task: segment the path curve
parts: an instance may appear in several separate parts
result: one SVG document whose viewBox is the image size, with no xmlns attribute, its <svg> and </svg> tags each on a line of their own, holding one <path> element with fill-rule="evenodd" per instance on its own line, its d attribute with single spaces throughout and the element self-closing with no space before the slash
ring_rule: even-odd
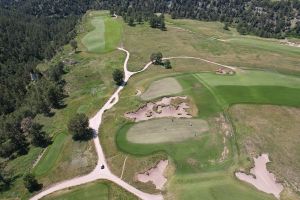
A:
<svg viewBox="0 0 300 200">
<path fill-rule="evenodd" d="M 58 183 L 53 185 L 30 198 L 30 200 L 36 200 L 40 199 L 45 196 L 57 191 L 76 186 L 102 179 L 111 181 L 140 198 L 144 200 L 163 200 L 163 196 L 160 194 L 149 194 L 141 191 L 132 186 L 125 182 L 120 178 L 114 175 L 110 170 L 106 161 L 104 153 L 100 143 L 98 130 L 99 130 L 102 121 L 102 117 L 105 111 L 111 109 L 119 100 L 119 94 L 121 90 L 126 86 L 122 85 L 117 88 L 117 89 L 104 105 L 97 113 L 94 117 L 89 120 L 89 125 L 94 131 L 96 136 L 93 139 L 96 151 L 98 157 L 98 161 L 96 166 L 94 170 L 88 174 L 64 181 Z M 127 67 L 130 55 L 128 51 L 123 48 L 118 48 L 118 50 L 126 52 L 126 56 L 123 67 L 124 71 L 124 81 L 127 82 L 132 75 L 145 71 L 152 63 L 152 62 L 147 63 L 141 70 L 134 72 L 128 71 Z M 234 70 L 235 67 L 225 65 L 213 62 L 205 59 L 195 57 L 181 56 L 176 57 L 172 57 L 164 58 L 162 59 L 174 59 L 178 58 L 185 59 L 195 59 L 214 64 Z M 101 169 L 103 165 L 105 169 Z"/>
</svg>

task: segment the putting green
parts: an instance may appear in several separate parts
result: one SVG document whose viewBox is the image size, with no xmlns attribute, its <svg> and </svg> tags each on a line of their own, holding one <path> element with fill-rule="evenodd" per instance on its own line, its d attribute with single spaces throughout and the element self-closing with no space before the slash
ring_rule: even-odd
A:
<svg viewBox="0 0 300 200">
<path fill-rule="evenodd" d="M 196 138 L 200 136 L 205 132 L 209 130 L 208 124 L 205 120 L 197 119 L 170 119 L 165 118 L 161 119 L 156 119 L 143 122 L 137 123 L 129 129 L 127 135 L 127 139 L 129 142 L 143 144 L 148 144 L 174 142 L 178 142 L 186 140 L 192 138 Z"/>
<path fill-rule="evenodd" d="M 105 49 L 105 28 L 104 17 L 102 16 L 96 16 L 98 17 L 94 17 L 91 21 L 91 24 L 96 28 L 83 37 L 82 42 L 88 50 L 89 51 L 95 53 L 99 53 Z"/>
<path fill-rule="evenodd" d="M 165 79 L 158 80 L 153 82 L 149 87 L 141 96 L 142 99 L 144 100 L 148 100 L 163 96 L 174 94 L 178 93 L 182 91 L 182 88 L 175 78 L 163 78 Z"/>
</svg>

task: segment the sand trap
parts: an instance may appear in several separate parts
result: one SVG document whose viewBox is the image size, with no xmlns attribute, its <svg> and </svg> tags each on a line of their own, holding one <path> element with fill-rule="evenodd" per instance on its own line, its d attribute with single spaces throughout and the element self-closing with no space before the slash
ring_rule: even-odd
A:
<svg viewBox="0 0 300 200">
<path fill-rule="evenodd" d="M 174 94 L 178 93 L 182 91 L 182 87 L 181 86 L 175 78 L 166 78 L 156 81 L 154 81 L 149 87 L 141 96 L 142 99 L 145 100 L 150 100 L 159 97 Z"/>
<path fill-rule="evenodd" d="M 161 100 L 156 102 L 150 102 L 143 106 L 136 110 L 138 111 L 125 113 L 125 117 L 132 119 L 136 122 L 143 121 L 155 118 L 169 117 L 182 118 L 191 118 L 192 116 L 188 113 L 186 109 L 191 108 L 183 101 L 187 100 L 187 97 L 166 97 Z"/>
<path fill-rule="evenodd" d="M 136 178 L 138 181 L 145 183 L 150 181 L 151 182 L 157 187 L 155 188 L 161 190 L 166 182 L 167 182 L 167 180 L 164 176 L 164 172 L 168 164 L 168 160 L 161 160 L 156 166 L 156 167 L 150 169 L 144 173 L 140 174 L 137 175 Z"/>
<path fill-rule="evenodd" d="M 269 154 L 263 154 L 257 158 L 254 158 L 255 166 L 255 167 L 250 170 L 251 175 L 248 175 L 242 172 L 239 172 L 235 173 L 238 179 L 242 180 L 249 183 L 253 185 L 258 189 L 262 191 L 267 193 L 272 194 L 277 198 L 279 199 L 280 197 L 280 193 L 283 189 L 283 186 L 279 183 L 277 183 L 274 174 L 271 173 L 267 170 L 266 165 L 270 161 L 268 155 Z"/>
<path fill-rule="evenodd" d="M 133 143 L 146 144 L 162 143 L 173 142 L 178 142 L 193 138 L 197 138 L 201 137 L 203 133 L 207 132 L 209 129 L 208 123 L 204 120 L 200 119 L 175 119 L 161 118 L 159 119 L 155 119 L 134 124 L 128 131 L 126 136 L 128 141 Z"/>
</svg>

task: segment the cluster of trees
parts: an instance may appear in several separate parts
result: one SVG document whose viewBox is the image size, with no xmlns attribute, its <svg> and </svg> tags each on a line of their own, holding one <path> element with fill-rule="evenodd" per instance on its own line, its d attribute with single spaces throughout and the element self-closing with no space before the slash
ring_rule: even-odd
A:
<svg viewBox="0 0 300 200">
<path fill-rule="evenodd" d="M 161 14 L 158 16 L 154 14 L 150 19 L 149 22 L 151 27 L 154 28 L 159 28 L 161 30 L 166 30 L 166 28 L 164 18 L 164 14 Z"/>
<path fill-rule="evenodd" d="M 150 55 L 150 59 L 153 64 L 157 65 L 161 65 L 167 69 L 168 69 L 172 68 L 171 63 L 169 59 L 164 59 L 163 61 L 163 56 L 161 52 L 155 52 L 157 53 L 153 53 Z"/>
<path fill-rule="evenodd" d="M 103 0 L 101 4 L 102 8 L 110 9 L 112 13 L 116 13 L 126 18 L 129 16 L 135 19 L 141 18 L 145 21 L 150 21 L 150 17 L 155 13 L 167 13 L 171 14 L 172 18 L 187 18 L 211 21 L 216 21 L 227 22 L 228 24 L 237 25 L 238 31 L 242 34 L 254 34 L 263 37 L 269 37 L 282 38 L 288 35 L 300 37 L 300 19 L 299 15 L 300 11 L 300 0 L 283 0 L 279 1 L 261 0 L 242 0 L 238 1 L 226 0 L 188 0 L 184 1 L 180 0 L 146 0 L 142 1 L 138 0 Z M 297 24 L 292 22 L 298 20 Z"/>
<path fill-rule="evenodd" d="M 84 114 L 80 113 L 81 114 L 76 114 L 75 116 L 71 118 L 68 124 L 68 131 L 73 135 L 73 139 L 76 140 L 88 140 L 92 138 L 94 134 L 92 129 L 90 128 L 89 127 L 89 121 L 88 117 Z"/>
</svg>

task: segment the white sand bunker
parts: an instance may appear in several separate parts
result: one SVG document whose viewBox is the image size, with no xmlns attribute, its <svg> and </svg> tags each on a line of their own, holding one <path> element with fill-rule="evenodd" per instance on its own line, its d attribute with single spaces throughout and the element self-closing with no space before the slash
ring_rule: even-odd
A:
<svg viewBox="0 0 300 200">
<path fill-rule="evenodd" d="M 193 117 L 186 110 L 190 108 L 185 101 L 186 99 L 187 101 L 187 97 L 165 97 L 161 100 L 156 102 L 150 102 L 138 109 L 137 111 L 133 112 L 126 113 L 125 116 L 130 119 L 133 119 L 135 122 L 148 120 L 154 118 L 170 117 L 181 118 L 189 118 Z"/>
<path fill-rule="evenodd" d="M 167 180 L 164 176 L 164 172 L 168 164 L 168 160 L 161 160 L 156 166 L 156 167 L 150 169 L 144 173 L 140 174 L 137 174 L 136 179 L 141 182 L 145 183 L 150 181 L 151 182 L 157 187 L 155 188 L 161 190 L 166 182 L 167 182 Z"/>
<path fill-rule="evenodd" d="M 206 120 L 198 119 L 175 119 L 162 118 L 158 119 L 155 119 L 137 123 L 130 127 L 126 135 L 128 141 L 133 143 L 144 144 L 164 143 L 171 142 L 178 142 L 193 138 L 197 139 L 203 135 L 203 134 L 209 130 L 209 126 Z"/>
<path fill-rule="evenodd" d="M 257 158 L 254 158 L 255 166 L 255 167 L 250 170 L 251 175 L 248 175 L 242 172 L 239 172 L 235 173 L 238 179 L 242 180 L 249 183 L 253 185 L 258 189 L 262 191 L 267 193 L 272 194 L 277 198 L 279 199 L 280 198 L 280 194 L 283 189 L 283 187 L 281 184 L 277 183 L 274 174 L 270 173 L 267 169 L 266 164 L 270 161 L 268 155 L 269 154 L 263 154 Z"/>
<path fill-rule="evenodd" d="M 178 93 L 182 91 L 182 87 L 181 86 L 175 78 L 166 78 L 156 81 L 154 81 L 149 87 L 141 96 L 142 99 L 144 100 L 148 100 L 163 96 L 174 94 Z"/>
</svg>

